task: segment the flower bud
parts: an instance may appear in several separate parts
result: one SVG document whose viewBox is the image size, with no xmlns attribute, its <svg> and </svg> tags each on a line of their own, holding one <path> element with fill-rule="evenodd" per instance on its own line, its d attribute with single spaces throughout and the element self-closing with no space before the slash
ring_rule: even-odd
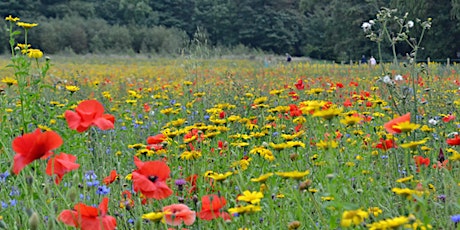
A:
<svg viewBox="0 0 460 230">
<path fill-rule="evenodd" d="M 35 212 L 33 212 L 31 216 L 29 218 L 29 229 L 32 230 L 37 230 L 39 225 L 39 217 L 37 213 Z"/>
</svg>

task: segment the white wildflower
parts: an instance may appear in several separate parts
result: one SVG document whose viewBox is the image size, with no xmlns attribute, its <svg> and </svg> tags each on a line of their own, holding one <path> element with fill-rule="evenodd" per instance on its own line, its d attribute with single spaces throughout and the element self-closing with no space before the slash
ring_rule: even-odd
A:
<svg viewBox="0 0 460 230">
<path fill-rule="evenodd" d="M 394 79 L 396 80 L 394 81 L 402 81 L 403 79 L 402 75 L 398 75 L 400 74 L 396 75 Z"/>
<path fill-rule="evenodd" d="M 412 28 L 414 26 L 414 22 L 411 20 L 407 22 L 407 24 L 408 28 Z"/>
<path fill-rule="evenodd" d="M 437 124 L 439 121 L 435 119 L 431 118 L 433 119 L 431 119 L 427 122 L 432 125 L 437 125 Z"/>
<path fill-rule="evenodd" d="M 387 84 L 391 84 L 392 82 L 391 78 L 387 75 L 383 77 L 383 82 Z"/>
<path fill-rule="evenodd" d="M 364 22 L 361 27 L 363 27 L 361 28 L 365 31 L 363 32 L 367 32 L 371 29 L 372 25 L 372 24 L 368 22 Z"/>
</svg>

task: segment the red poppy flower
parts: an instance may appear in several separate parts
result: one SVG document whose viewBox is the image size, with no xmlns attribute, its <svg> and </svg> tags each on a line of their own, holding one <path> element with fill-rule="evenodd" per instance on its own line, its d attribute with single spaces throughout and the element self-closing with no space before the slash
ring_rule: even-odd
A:
<svg viewBox="0 0 460 230">
<path fill-rule="evenodd" d="M 385 139 L 387 140 L 381 139 L 380 138 L 380 142 L 375 145 L 374 147 L 377 148 L 381 149 L 385 151 L 389 150 L 387 149 L 395 148 L 396 146 L 395 141 L 390 139 Z"/>
<path fill-rule="evenodd" d="M 294 104 L 291 104 L 289 105 L 290 109 L 290 116 L 293 117 L 301 116 L 302 115 L 302 111 Z"/>
<path fill-rule="evenodd" d="M 57 216 L 58 221 L 62 222 L 67 225 L 78 228 L 82 230 L 112 230 L 116 229 L 116 220 L 114 217 L 107 215 L 108 205 L 109 198 L 105 197 L 100 204 L 98 208 L 86 205 L 82 203 L 75 205 L 73 210 L 65 210 L 60 213 L 58 217 Z"/>
<path fill-rule="evenodd" d="M 442 119 L 444 123 L 445 122 L 446 123 L 451 121 L 455 119 L 456 117 L 453 115 L 447 115 L 446 117 L 445 115 Z"/>
<path fill-rule="evenodd" d="M 404 115 L 396 118 L 384 124 L 384 128 L 385 128 L 387 132 L 394 134 L 399 133 L 401 133 L 401 129 L 400 131 L 399 129 L 392 127 L 399 124 L 400 123 L 410 121 L 410 113 L 408 113 Z"/>
<path fill-rule="evenodd" d="M 197 183 L 198 175 L 196 174 L 194 174 L 186 178 L 186 182 L 187 181 L 191 183 L 191 187 L 189 188 L 189 192 L 190 194 L 196 192 L 197 188 Z"/>
<path fill-rule="evenodd" d="M 65 174 L 80 167 L 80 165 L 76 163 L 77 157 L 73 155 L 64 153 L 60 153 L 60 154 L 53 157 L 53 158 L 49 159 L 46 170 L 46 174 L 51 176 L 54 174 L 58 175 L 55 179 L 55 184 L 59 184 Z"/>
<path fill-rule="evenodd" d="M 155 144 L 159 144 L 163 142 L 167 139 L 167 135 L 166 137 L 165 135 L 161 133 L 159 134 L 158 134 L 154 136 L 149 136 L 147 139 L 147 143 L 150 145 Z"/>
<path fill-rule="evenodd" d="M 212 195 L 207 195 L 202 197 L 202 208 L 198 215 L 199 218 L 205 220 L 210 220 L 215 219 L 219 217 L 221 217 L 225 220 L 230 220 L 231 218 L 230 214 L 221 210 L 226 204 L 226 200 L 223 196 L 219 196 L 215 194 L 210 194 Z"/>
<path fill-rule="evenodd" d="M 113 129 L 115 120 L 114 116 L 109 114 L 104 114 L 104 109 L 103 105 L 99 102 L 95 100 L 87 100 L 80 103 L 74 111 L 67 110 L 65 113 L 65 117 L 67 121 L 69 128 L 75 130 L 79 132 L 83 132 L 87 130 L 90 126 L 94 125 L 98 127 L 103 130 Z"/>
<path fill-rule="evenodd" d="M 305 87 L 304 83 L 302 79 L 300 79 L 296 82 L 298 83 L 295 83 L 295 88 L 296 86 L 297 90 L 301 90 L 305 89 Z"/>
<path fill-rule="evenodd" d="M 161 161 L 151 161 L 143 162 L 134 155 L 134 162 L 138 169 L 132 172 L 133 188 L 135 192 L 141 192 L 145 197 L 157 199 L 157 200 L 166 198 L 172 195 L 173 191 L 167 186 L 166 181 L 170 176 L 170 169 L 167 164 Z"/>
<path fill-rule="evenodd" d="M 103 181 L 104 184 L 108 185 L 112 183 L 118 178 L 118 174 L 117 174 L 116 170 L 112 170 L 110 173 L 110 175 L 104 178 Z"/>
<path fill-rule="evenodd" d="M 352 103 L 350 99 L 348 97 L 343 104 L 345 108 L 346 107 L 351 107 L 352 105 Z"/>
<path fill-rule="evenodd" d="M 416 172 L 420 172 L 420 168 L 418 168 L 422 165 L 425 165 L 427 168 L 430 164 L 430 159 L 428 158 L 424 158 L 421 156 L 414 156 L 414 158 L 416 165 L 417 169 Z"/>
<path fill-rule="evenodd" d="M 25 166 L 29 164 L 35 160 L 40 158 L 44 159 L 48 157 L 54 153 L 50 151 L 57 148 L 62 145 L 63 141 L 61 137 L 56 132 L 52 131 L 47 131 L 42 133 L 40 129 L 37 129 L 33 132 L 24 134 L 23 136 L 17 137 L 12 141 L 12 147 L 16 154 L 14 157 L 13 169 L 13 173 L 18 174 Z"/>
<path fill-rule="evenodd" d="M 187 225 L 191 225 L 195 222 L 196 216 L 196 215 L 195 211 L 191 211 L 189 207 L 183 204 L 175 204 L 163 207 L 162 211 L 165 213 L 164 217 L 167 224 L 174 226 L 179 226 L 183 222 Z"/>
<path fill-rule="evenodd" d="M 460 137 L 459 135 L 455 135 L 455 137 L 453 138 L 447 139 L 446 141 L 448 145 L 454 146 L 456 145 L 460 145 Z"/>
</svg>

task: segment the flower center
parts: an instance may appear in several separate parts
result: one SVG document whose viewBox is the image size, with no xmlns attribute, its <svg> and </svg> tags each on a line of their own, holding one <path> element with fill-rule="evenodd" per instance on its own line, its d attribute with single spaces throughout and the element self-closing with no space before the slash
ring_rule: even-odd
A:
<svg viewBox="0 0 460 230">
<path fill-rule="evenodd" d="M 149 176 L 148 179 L 152 182 L 157 182 L 155 181 L 159 178 L 156 176 Z"/>
</svg>

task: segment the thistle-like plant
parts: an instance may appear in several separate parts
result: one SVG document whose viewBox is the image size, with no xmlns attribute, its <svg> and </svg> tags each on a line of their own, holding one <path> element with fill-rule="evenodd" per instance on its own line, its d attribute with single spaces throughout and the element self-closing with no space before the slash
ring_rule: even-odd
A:
<svg viewBox="0 0 460 230">
<path fill-rule="evenodd" d="M 402 17 L 398 16 L 398 9 L 383 8 L 376 14 L 376 18 L 363 23 L 361 26 L 365 33 L 367 38 L 377 43 L 379 60 L 382 72 L 382 77 L 378 80 L 384 83 L 385 87 L 389 93 L 395 111 L 401 115 L 412 110 L 414 117 L 417 113 L 417 84 L 419 73 L 427 73 L 427 66 L 423 64 L 417 65 L 416 61 L 418 52 L 421 48 L 421 43 L 427 30 L 431 29 L 431 17 L 424 21 L 417 19 L 413 20 L 409 19 L 409 13 L 406 12 Z M 387 41 L 391 46 L 393 57 L 391 68 L 395 68 L 398 71 L 402 71 L 400 64 L 398 62 L 396 46 L 399 43 L 407 43 L 411 49 L 408 55 L 408 64 L 401 66 L 404 68 L 408 68 L 411 80 L 411 85 L 400 85 L 398 89 L 396 82 L 403 79 L 400 74 L 392 76 L 386 65 L 382 64 L 382 44 Z M 421 32 L 419 36 L 414 36 L 412 31 L 415 31 L 416 27 L 421 27 Z"/>
</svg>

